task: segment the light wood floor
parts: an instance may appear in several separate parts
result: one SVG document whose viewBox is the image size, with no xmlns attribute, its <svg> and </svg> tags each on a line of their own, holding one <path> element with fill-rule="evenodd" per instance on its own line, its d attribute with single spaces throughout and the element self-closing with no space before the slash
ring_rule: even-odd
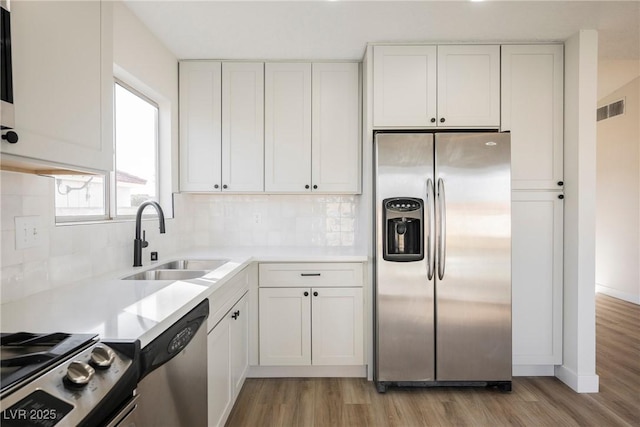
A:
<svg viewBox="0 0 640 427">
<path fill-rule="evenodd" d="M 311 379 L 247 379 L 226 426 L 298 426 L 302 427 L 331 426 L 583 426 L 640 426 L 640 306 L 598 294 L 596 298 L 597 344 L 597 370 L 600 380 L 600 392 L 596 394 L 578 394 L 554 377 L 514 377 L 512 393 L 501 393 L 494 389 L 472 388 L 391 389 L 384 394 L 378 394 L 373 384 L 363 379 L 341 379 L 333 378 Z"/>
</svg>

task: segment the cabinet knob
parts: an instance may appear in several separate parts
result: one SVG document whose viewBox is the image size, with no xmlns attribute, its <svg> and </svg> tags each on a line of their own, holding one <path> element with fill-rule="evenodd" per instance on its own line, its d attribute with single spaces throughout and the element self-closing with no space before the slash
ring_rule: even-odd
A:
<svg viewBox="0 0 640 427">
<path fill-rule="evenodd" d="M 313 185 L 313 189 L 317 189 L 319 187 L 317 185 Z"/>
<path fill-rule="evenodd" d="M 218 183 L 217 185 L 216 183 L 214 186 L 215 189 L 218 189 L 219 187 Z"/>
<path fill-rule="evenodd" d="M 317 296 L 316 297 L 318 296 L 318 292 L 316 291 L 317 292 L 313 292 L 313 296 Z"/>
<path fill-rule="evenodd" d="M 562 181 L 558 181 L 557 184 L 559 186 L 563 186 L 564 184 L 564 182 Z"/>
<path fill-rule="evenodd" d="M 436 122 L 436 118 L 431 118 L 430 121 L 431 123 L 435 123 Z"/>
<path fill-rule="evenodd" d="M 309 292 L 305 291 L 304 294 L 305 298 L 307 296 L 309 296 Z"/>
<path fill-rule="evenodd" d="M 235 320 L 239 317 L 240 313 L 240 311 L 238 310 L 234 312 L 231 317 Z"/>
<path fill-rule="evenodd" d="M 2 139 L 12 144 L 14 144 L 18 142 L 19 138 L 17 133 L 13 131 L 9 131 L 2 135 Z"/>
<path fill-rule="evenodd" d="M 309 185 L 305 185 L 305 189 L 309 189 L 311 187 Z"/>
<path fill-rule="evenodd" d="M 223 184 L 222 188 L 225 189 L 227 189 L 229 187 L 225 184 Z"/>
<path fill-rule="evenodd" d="M 445 122 L 445 118 L 440 118 L 440 123 L 444 123 Z"/>
<path fill-rule="evenodd" d="M 560 194 L 562 195 L 558 195 L 559 200 L 560 199 L 564 199 L 564 195 Z"/>
</svg>

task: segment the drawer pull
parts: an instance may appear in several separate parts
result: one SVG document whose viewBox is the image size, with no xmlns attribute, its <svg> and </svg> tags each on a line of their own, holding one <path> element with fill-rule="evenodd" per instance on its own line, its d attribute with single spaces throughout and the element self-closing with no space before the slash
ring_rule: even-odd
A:
<svg viewBox="0 0 640 427">
<path fill-rule="evenodd" d="M 302 278 L 303 277 L 320 276 L 321 276 L 321 273 L 301 273 Z"/>
</svg>

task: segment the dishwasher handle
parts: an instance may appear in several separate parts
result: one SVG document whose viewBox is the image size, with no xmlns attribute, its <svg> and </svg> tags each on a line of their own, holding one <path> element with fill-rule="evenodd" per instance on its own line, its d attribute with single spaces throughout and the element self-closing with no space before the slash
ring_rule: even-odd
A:
<svg viewBox="0 0 640 427">
<path fill-rule="evenodd" d="M 205 324 L 209 314 L 209 303 L 207 298 L 205 300 L 171 326 L 159 336 L 141 350 L 140 357 L 140 380 L 157 368 L 168 362 L 186 348 L 191 340 L 196 334 L 200 327 Z"/>
</svg>

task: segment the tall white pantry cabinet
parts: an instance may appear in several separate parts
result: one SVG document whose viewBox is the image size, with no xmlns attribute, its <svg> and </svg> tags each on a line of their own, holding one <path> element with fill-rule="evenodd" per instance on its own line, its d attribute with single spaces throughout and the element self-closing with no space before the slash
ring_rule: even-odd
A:
<svg viewBox="0 0 640 427">
<path fill-rule="evenodd" d="M 511 132 L 512 164 L 512 282 L 513 354 L 514 374 L 553 375 L 553 366 L 562 364 L 563 180 L 563 45 L 403 45 L 373 45 L 372 124 L 373 129 L 393 129 L 488 128 Z"/>
<path fill-rule="evenodd" d="M 511 132 L 512 152 L 512 273 L 513 364 L 523 370 L 514 373 L 527 374 L 554 375 L 553 366 L 562 364 L 562 310 L 563 236 L 563 45 L 508 45 L 502 47 L 502 70 L 501 129 Z"/>
</svg>

